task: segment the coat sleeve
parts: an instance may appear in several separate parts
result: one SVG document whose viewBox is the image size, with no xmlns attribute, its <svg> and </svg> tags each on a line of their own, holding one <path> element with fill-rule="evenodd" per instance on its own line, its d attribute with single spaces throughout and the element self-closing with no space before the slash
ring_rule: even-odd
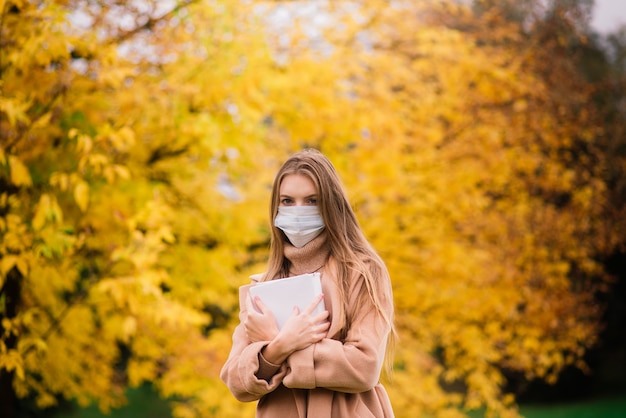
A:
<svg viewBox="0 0 626 418">
<path fill-rule="evenodd" d="M 235 328 L 232 339 L 232 347 L 228 358 L 221 371 L 220 376 L 237 400 L 244 402 L 255 401 L 278 387 L 286 373 L 286 365 L 275 365 L 266 361 L 259 352 L 270 342 L 268 341 L 250 342 L 245 331 L 244 322 L 247 316 L 245 298 L 247 298 L 250 285 L 240 288 L 239 296 L 240 302 L 239 325 Z"/>
<path fill-rule="evenodd" d="M 351 326 L 344 341 L 328 338 L 297 352 L 293 353 L 287 360 L 288 370 L 283 382 L 286 387 L 303 389 L 322 388 L 341 392 L 356 393 L 367 391 L 373 388 L 379 382 L 380 374 L 384 360 L 387 340 L 392 329 L 370 303 L 365 303 L 355 315 Z M 382 295 L 383 307 L 390 319 L 393 315 L 392 294 Z M 365 291 L 361 279 L 354 285 L 361 291 Z M 357 300 L 359 291 L 355 291 L 350 298 L 353 303 Z M 390 280 L 386 274 L 383 280 Z"/>
</svg>

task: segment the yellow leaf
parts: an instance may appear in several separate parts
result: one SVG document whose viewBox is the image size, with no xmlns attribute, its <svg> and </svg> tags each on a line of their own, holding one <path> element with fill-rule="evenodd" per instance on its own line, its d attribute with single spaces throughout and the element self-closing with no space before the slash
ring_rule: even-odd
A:
<svg viewBox="0 0 626 418">
<path fill-rule="evenodd" d="M 108 166 L 104 168 L 103 174 L 108 183 L 111 184 L 114 182 L 115 178 L 115 171 L 113 167 L 112 166 Z"/>
<path fill-rule="evenodd" d="M 130 341 L 130 338 L 136 334 L 137 328 L 137 323 L 136 319 L 132 316 L 128 316 L 124 321 L 122 326 L 123 330 L 123 337 L 126 342 Z"/>
<path fill-rule="evenodd" d="M 70 139 L 74 139 L 79 136 L 80 133 L 79 133 L 78 129 L 74 128 L 73 128 L 68 131 L 68 136 Z"/>
<path fill-rule="evenodd" d="M 133 130 L 129 127 L 125 126 L 115 133 L 110 135 L 109 139 L 117 150 L 123 152 L 128 150 L 135 142 L 135 135 Z"/>
<path fill-rule="evenodd" d="M 12 331 L 13 326 L 13 322 L 11 320 L 7 318 L 3 318 L 1 322 L 2 327 L 7 335 L 9 335 Z M 6 354 L 6 347 L 3 342 L 4 341 L 0 341 L 0 354 Z"/>
<path fill-rule="evenodd" d="M 14 156 L 10 155 L 9 158 L 9 162 L 11 173 L 11 182 L 18 186 L 32 186 L 32 180 L 29 172 L 26 166 L 22 162 L 21 160 Z"/>
<path fill-rule="evenodd" d="M 82 211 L 86 211 L 89 201 L 89 187 L 85 181 L 80 181 L 76 186 L 74 190 L 74 198 L 76 202 Z"/>
<path fill-rule="evenodd" d="M 16 265 L 20 273 L 25 277 L 28 275 L 29 269 L 29 265 L 27 260 L 23 257 L 19 257 L 16 263 Z"/>
<path fill-rule="evenodd" d="M 39 201 L 35 214 L 32 220 L 32 226 L 34 230 L 40 230 L 44 225 L 46 221 L 46 216 L 50 209 L 50 196 L 47 194 L 42 194 Z"/>
<path fill-rule="evenodd" d="M 19 340 L 18 345 L 18 350 L 22 355 L 32 349 L 35 349 L 40 352 L 44 352 L 47 348 L 47 344 L 42 338 L 36 337 L 24 337 Z"/>
<path fill-rule="evenodd" d="M 21 380 L 25 378 L 23 364 L 23 359 L 17 351 L 13 349 L 8 351 L 5 355 L 0 356 L 0 368 L 4 368 L 8 371 L 14 370 L 17 377 Z"/>
<path fill-rule="evenodd" d="M 47 113 L 37 119 L 35 123 L 33 124 L 33 128 L 46 128 L 50 123 L 51 118 L 52 116 L 52 112 L 47 112 Z"/>
<path fill-rule="evenodd" d="M 75 131 L 70 132 L 72 133 L 73 137 L 77 138 L 77 151 L 83 154 L 89 154 L 93 148 L 93 141 L 90 136 L 85 135 L 81 135 Z"/>
<path fill-rule="evenodd" d="M 14 255 L 4 255 L 1 260 L 0 265 L 0 269 L 2 273 L 2 277 L 5 277 L 10 270 L 16 265 L 18 261 L 18 257 Z"/>
<path fill-rule="evenodd" d="M 69 176 L 65 173 L 56 172 L 51 174 L 49 183 L 52 186 L 58 187 L 61 191 L 67 191 L 70 185 L 70 180 Z"/>
<path fill-rule="evenodd" d="M 130 170 L 125 166 L 117 164 L 113 166 L 113 168 L 118 177 L 126 180 L 130 179 Z"/>
<path fill-rule="evenodd" d="M 28 118 L 26 110 L 30 104 L 24 102 L 20 102 L 14 99 L 2 98 L 0 101 L 0 111 L 5 113 L 9 122 L 11 126 L 15 126 L 16 122 L 28 123 Z"/>
<path fill-rule="evenodd" d="M 41 195 L 35 214 L 32 220 L 32 225 L 33 229 L 38 230 L 42 229 L 46 222 L 49 221 L 55 222 L 59 224 L 63 222 L 63 212 L 55 197 L 45 193 Z"/>
</svg>

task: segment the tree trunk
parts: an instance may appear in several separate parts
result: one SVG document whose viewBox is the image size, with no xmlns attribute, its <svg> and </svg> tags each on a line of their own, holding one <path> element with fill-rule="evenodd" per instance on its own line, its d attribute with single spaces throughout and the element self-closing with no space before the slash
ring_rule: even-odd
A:
<svg viewBox="0 0 626 418">
<path fill-rule="evenodd" d="M 1 320 L 5 318 L 12 319 L 17 315 L 22 276 L 16 268 L 13 268 L 7 275 L 5 283 L 0 292 L 0 295 L 4 296 L 4 305 L 3 314 L 0 318 L 0 336 L 4 336 L 5 330 Z M 0 369 L 0 403 L 2 410 L 2 418 L 17 418 L 17 398 L 13 387 L 14 371 L 8 371 L 5 369 Z M 15 349 L 17 345 L 17 338 L 13 333 L 8 336 L 3 338 L 7 350 Z"/>
</svg>

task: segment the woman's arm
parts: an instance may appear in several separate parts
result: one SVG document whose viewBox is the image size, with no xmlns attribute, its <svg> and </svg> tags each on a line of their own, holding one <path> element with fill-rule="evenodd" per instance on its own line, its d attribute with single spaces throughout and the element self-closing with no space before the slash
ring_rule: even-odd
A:
<svg viewBox="0 0 626 418">
<path fill-rule="evenodd" d="M 322 299 L 323 295 L 318 296 L 301 314 L 295 307 L 294 314 L 287 321 L 281 330 L 277 330 L 273 316 L 261 301 L 255 301 L 261 312 L 257 312 L 253 307 L 248 293 L 249 285 L 240 289 L 240 323 L 236 328 L 233 335 L 233 345 L 228 359 L 223 367 L 220 375 L 236 398 L 241 401 L 250 401 L 258 399 L 278 386 L 286 372 L 285 359 L 296 350 L 301 350 L 324 338 L 330 324 L 328 320 L 328 311 L 312 316 L 312 312 Z"/>
<path fill-rule="evenodd" d="M 221 378 L 236 398 L 240 401 L 245 402 L 258 400 L 264 395 L 276 389 L 280 384 L 286 372 L 286 366 L 274 364 L 265 360 L 260 354 L 269 341 L 251 341 L 247 334 L 245 326 L 248 315 L 247 303 L 249 286 L 243 286 L 240 290 L 240 311 L 239 316 L 240 324 L 235 328 L 232 339 L 232 346 L 229 356 L 220 373 Z"/>
<path fill-rule="evenodd" d="M 294 353 L 287 359 L 288 371 L 283 380 L 284 385 L 291 388 L 309 388 L 322 387 L 331 390 L 353 393 L 363 392 L 371 389 L 378 383 L 385 355 L 386 345 L 391 328 L 387 322 L 380 313 L 376 311 L 371 303 L 364 303 L 354 315 L 352 323 L 344 341 L 327 338 L 312 346 Z M 382 297 L 383 308 L 391 318 L 393 310 L 392 295 L 388 294 Z M 356 283 L 363 283 L 358 281 L 354 284 L 359 290 L 354 289 L 350 297 L 351 303 L 355 303 L 365 289 Z"/>
<path fill-rule="evenodd" d="M 320 341 L 326 336 L 330 323 L 328 320 L 329 311 L 324 311 L 316 315 L 311 315 L 315 309 L 323 299 L 323 295 L 321 293 L 301 314 L 296 306 L 292 315 L 286 322 L 282 328 L 262 351 L 263 357 L 268 361 L 275 364 L 281 364 L 294 352 L 305 348 Z M 263 314 L 266 314 L 266 309 L 260 300 L 256 302 Z"/>
</svg>

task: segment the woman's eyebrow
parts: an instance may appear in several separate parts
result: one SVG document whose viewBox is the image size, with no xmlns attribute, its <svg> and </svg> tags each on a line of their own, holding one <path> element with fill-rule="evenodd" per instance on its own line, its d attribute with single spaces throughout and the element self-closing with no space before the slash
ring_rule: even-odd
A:
<svg viewBox="0 0 626 418">
<path fill-rule="evenodd" d="M 288 194 L 283 194 L 285 193 L 281 194 L 280 193 L 279 197 L 284 198 L 291 198 L 294 197 Z M 310 198 L 318 197 L 317 196 L 317 194 L 312 194 L 304 197 L 305 199 Z"/>
</svg>

